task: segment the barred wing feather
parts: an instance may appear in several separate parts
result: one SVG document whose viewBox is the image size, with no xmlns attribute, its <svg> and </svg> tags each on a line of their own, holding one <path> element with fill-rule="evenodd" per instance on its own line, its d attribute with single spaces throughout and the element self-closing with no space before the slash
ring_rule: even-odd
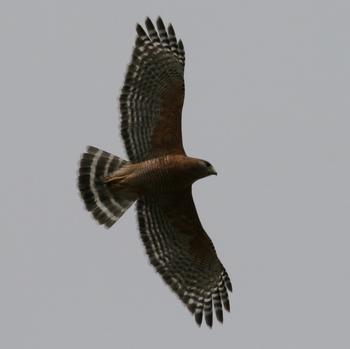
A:
<svg viewBox="0 0 350 349">
<path fill-rule="evenodd" d="M 137 25 L 137 37 L 131 61 L 128 69 L 120 98 L 121 120 L 121 131 L 129 158 L 133 162 L 139 162 L 151 158 L 167 154 L 184 154 L 181 132 L 181 114 L 184 97 L 184 65 L 185 59 L 183 45 L 181 40 L 177 41 L 175 33 L 171 23 L 166 30 L 161 18 L 157 18 L 157 30 L 148 17 L 145 22 L 147 33 L 141 26 Z"/>
<path fill-rule="evenodd" d="M 166 282 L 177 294 L 195 316 L 196 322 L 200 325 L 202 321 L 203 313 L 208 326 L 212 326 L 213 305 L 218 321 L 223 322 L 222 304 L 228 312 L 230 308 L 227 290 L 232 291 L 231 283 L 227 273 L 217 256 L 213 244 L 202 227 L 197 214 L 190 189 L 183 192 L 164 196 L 148 196 L 139 200 L 137 205 L 139 224 L 142 239 L 151 262 Z"/>
</svg>

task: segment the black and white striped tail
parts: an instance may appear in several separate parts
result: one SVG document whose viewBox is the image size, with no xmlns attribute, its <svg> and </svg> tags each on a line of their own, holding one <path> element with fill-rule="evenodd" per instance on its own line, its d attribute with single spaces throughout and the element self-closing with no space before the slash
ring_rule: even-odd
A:
<svg viewBox="0 0 350 349">
<path fill-rule="evenodd" d="M 117 170 L 128 162 L 116 156 L 91 146 L 89 146 L 86 153 L 83 154 L 80 163 L 78 181 L 79 189 L 87 210 L 91 212 L 94 218 L 101 224 L 107 227 L 111 227 L 134 202 L 130 197 L 126 199 L 125 194 L 119 194 L 111 191 L 109 184 L 104 182 L 103 178 Z"/>
</svg>

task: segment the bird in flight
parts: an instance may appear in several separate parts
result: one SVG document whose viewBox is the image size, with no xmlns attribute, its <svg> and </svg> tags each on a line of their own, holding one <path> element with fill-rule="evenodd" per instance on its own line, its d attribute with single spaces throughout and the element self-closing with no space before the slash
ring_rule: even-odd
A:
<svg viewBox="0 0 350 349">
<path fill-rule="evenodd" d="M 181 116 L 184 98 L 184 77 L 185 55 L 182 40 L 177 40 L 174 29 L 170 23 L 167 29 L 159 16 L 155 26 L 148 17 L 145 22 L 146 31 L 138 23 L 136 27 L 137 38 L 120 97 L 121 125 L 121 133 L 129 159 L 129 162 L 97 148 L 89 146 L 81 158 L 78 179 L 78 186 L 86 208 L 99 223 L 110 228 L 136 200 L 140 235 L 151 263 L 193 314 L 198 325 L 202 323 L 203 313 L 207 325 L 211 328 L 213 320 L 213 307 L 218 321 L 223 322 L 223 307 L 229 312 L 230 306 L 227 290 L 232 291 L 230 279 L 199 219 L 192 196 L 192 184 L 198 179 L 217 174 L 210 162 L 186 156 L 183 146 L 181 128 Z"/>
</svg>

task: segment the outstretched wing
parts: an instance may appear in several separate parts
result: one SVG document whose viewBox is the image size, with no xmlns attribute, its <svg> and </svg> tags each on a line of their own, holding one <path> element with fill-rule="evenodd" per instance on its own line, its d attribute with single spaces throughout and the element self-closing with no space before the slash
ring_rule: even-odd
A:
<svg viewBox="0 0 350 349">
<path fill-rule="evenodd" d="M 222 304 L 228 312 L 230 308 L 227 290 L 232 291 L 231 283 L 228 275 L 216 254 L 213 244 L 200 223 L 192 197 L 191 189 L 187 189 L 181 192 L 163 196 L 148 196 L 140 199 L 137 205 L 139 225 L 142 239 L 151 262 L 164 279 L 177 294 L 195 316 L 196 321 L 200 326 L 204 311 L 206 323 L 212 327 L 212 311 L 213 303 L 217 319 L 222 323 L 223 319 Z"/>
<path fill-rule="evenodd" d="M 161 18 L 157 18 L 157 30 L 148 17 L 145 23 L 147 32 L 138 24 L 136 29 L 138 34 L 130 65 L 128 69 L 120 98 L 121 120 L 121 131 L 128 155 L 132 162 L 138 162 L 151 158 L 167 154 L 184 154 L 181 131 L 181 114 L 184 97 L 184 68 L 185 58 L 183 45 L 181 40 L 177 41 L 175 33 L 171 23 L 166 30 Z"/>
</svg>

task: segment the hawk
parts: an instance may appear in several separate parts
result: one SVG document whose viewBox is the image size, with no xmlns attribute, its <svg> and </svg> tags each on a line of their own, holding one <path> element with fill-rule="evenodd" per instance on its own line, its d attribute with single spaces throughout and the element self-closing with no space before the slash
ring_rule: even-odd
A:
<svg viewBox="0 0 350 349">
<path fill-rule="evenodd" d="M 137 36 L 131 62 L 128 68 L 120 98 L 121 124 L 121 134 L 124 141 L 129 160 L 127 161 L 94 147 L 89 146 L 81 158 L 78 179 L 78 186 L 86 208 L 100 224 L 110 228 L 133 203 L 137 200 L 137 213 L 141 237 L 150 261 L 165 281 L 175 292 L 193 314 L 198 325 L 202 324 L 203 312 L 207 326 L 212 327 L 214 309 L 218 321 L 223 322 L 223 313 L 222 306 L 229 312 L 230 306 L 227 290 L 233 291 L 228 274 L 218 258 L 212 242 L 201 225 L 192 197 L 192 184 L 197 180 L 217 173 L 212 165 L 206 161 L 186 156 L 183 146 L 181 130 L 181 115 L 184 98 L 184 76 L 185 54 L 182 40 L 177 40 L 174 29 L 171 24 L 166 28 L 160 16 L 156 22 L 156 28 L 148 17 L 145 22 L 146 32 L 138 23 L 136 27 Z"/>
</svg>

